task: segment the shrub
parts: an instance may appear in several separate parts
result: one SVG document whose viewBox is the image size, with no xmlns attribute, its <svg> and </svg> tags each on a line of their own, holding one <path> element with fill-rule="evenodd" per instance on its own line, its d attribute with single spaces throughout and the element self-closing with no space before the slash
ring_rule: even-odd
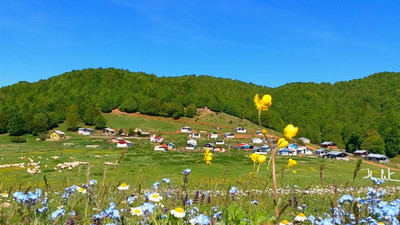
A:
<svg viewBox="0 0 400 225">
<path fill-rule="evenodd" d="M 26 143 L 26 138 L 21 136 L 12 136 L 10 139 L 11 142 L 20 143 Z"/>
</svg>

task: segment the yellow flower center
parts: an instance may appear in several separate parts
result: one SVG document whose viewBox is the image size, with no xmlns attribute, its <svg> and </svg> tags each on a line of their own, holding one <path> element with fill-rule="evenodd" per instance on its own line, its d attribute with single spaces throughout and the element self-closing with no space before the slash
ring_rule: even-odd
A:
<svg viewBox="0 0 400 225">
<path fill-rule="evenodd" d="M 281 224 L 289 224 L 289 221 L 285 220 L 283 220 L 282 219 Z"/>
<path fill-rule="evenodd" d="M 6 196 L 8 194 L 4 192 L 4 193 L 1 194 L 4 196 Z"/>
<path fill-rule="evenodd" d="M 135 209 L 134 212 L 135 213 L 139 214 L 141 211 L 140 209 Z"/>
<path fill-rule="evenodd" d="M 80 187 L 79 189 L 78 187 L 78 191 L 82 192 L 86 189 L 84 189 Z"/>
<path fill-rule="evenodd" d="M 125 183 L 123 183 L 119 186 L 122 187 L 127 187 L 127 184 Z"/>
<path fill-rule="evenodd" d="M 297 215 L 300 217 L 305 217 L 305 214 L 301 213 Z"/>
<path fill-rule="evenodd" d="M 152 197 L 155 198 L 159 198 L 159 195 L 157 194 L 153 194 Z"/>
<path fill-rule="evenodd" d="M 174 209 L 175 211 L 176 212 L 180 213 L 184 213 L 184 209 L 180 207 L 178 207 Z"/>
</svg>

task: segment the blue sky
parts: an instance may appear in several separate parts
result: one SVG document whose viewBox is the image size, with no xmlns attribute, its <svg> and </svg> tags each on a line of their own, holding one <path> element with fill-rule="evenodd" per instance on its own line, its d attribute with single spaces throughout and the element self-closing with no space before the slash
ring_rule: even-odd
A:
<svg viewBox="0 0 400 225">
<path fill-rule="evenodd" d="M 400 1 L 320 1 L 291 1 L 287 0 L 265 1 L 224 0 L 220 1 L 196 0 L 143 0 L 131 1 L 127 0 L 69 1 L 6 0 L 0 2 L 0 86 L 10 85 L 22 80 L 33 82 L 76 69 L 106 67 L 119 68 L 155 74 L 159 76 L 174 76 L 190 74 L 215 76 L 240 80 L 273 87 L 292 82 L 334 82 L 361 78 L 376 72 L 387 71 L 400 72 Z"/>
</svg>

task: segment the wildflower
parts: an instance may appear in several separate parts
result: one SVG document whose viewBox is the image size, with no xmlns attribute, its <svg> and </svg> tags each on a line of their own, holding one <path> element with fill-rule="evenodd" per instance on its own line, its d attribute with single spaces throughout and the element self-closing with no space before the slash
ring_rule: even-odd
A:
<svg viewBox="0 0 400 225">
<path fill-rule="evenodd" d="M 238 193 L 238 189 L 234 186 L 232 186 L 229 191 L 230 194 L 237 194 Z"/>
<path fill-rule="evenodd" d="M 267 134 L 267 130 L 266 129 L 262 129 L 262 134 L 265 135 Z"/>
<path fill-rule="evenodd" d="M 76 189 L 78 190 L 77 191 L 81 193 L 86 194 L 86 189 L 80 187 Z"/>
<path fill-rule="evenodd" d="M 134 207 L 133 209 L 132 207 L 130 213 L 135 216 L 139 216 L 143 215 L 143 211 L 141 207 Z"/>
<path fill-rule="evenodd" d="M 143 212 L 146 212 L 150 214 L 153 214 L 154 210 L 156 206 L 152 203 L 146 202 L 141 206 L 141 210 L 142 208 Z"/>
<path fill-rule="evenodd" d="M 120 190 L 128 190 L 130 186 L 125 183 L 121 183 L 119 187 L 117 188 Z"/>
<path fill-rule="evenodd" d="M 288 162 L 287 167 L 290 168 L 297 165 L 297 162 L 291 158 L 288 160 Z"/>
<path fill-rule="evenodd" d="M 314 224 L 315 218 L 313 215 L 310 215 L 308 218 L 309 221 L 313 224 Z"/>
<path fill-rule="evenodd" d="M 193 225 L 207 225 L 211 223 L 211 221 L 209 217 L 202 214 L 199 215 L 194 218 L 190 220 L 190 223 Z"/>
<path fill-rule="evenodd" d="M 158 187 L 159 187 L 161 183 L 159 182 L 155 182 L 153 185 L 153 189 L 158 189 Z"/>
<path fill-rule="evenodd" d="M 353 201 L 353 197 L 350 195 L 343 195 L 339 200 L 339 204 L 341 204 L 346 201 L 352 202 Z"/>
<path fill-rule="evenodd" d="M 9 194 L 5 192 L 3 192 L 2 194 L 1 192 L 1 197 L 6 198 L 10 195 Z"/>
<path fill-rule="evenodd" d="M 163 178 L 163 182 L 168 183 L 166 184 L 170 184 L 170 179 L 166 178 Z"/>
<path fill-rule="evenodd" d="M 91 180 L 90 179 L 89 184 L 91 186 L 93 186 L 97 184 L 97 180 L 93 180 L 95 179 Z"/>
<path fill-rule="evenodd" d="M 213 215 L 213 218 L 219 220 L 222 218 L 222 211 L 219 211 Z"/>
<path fill-rule="evenodd" d="M 290 140 L 297 135 L 298 129 L 298 127 L 295 127 L 291 124 L 290 124 L 286 126 L 284 130 L 284 136 L 288 139 Z"/>
<path fill-rule="evenodd" d="M 58 218 L 59 217 L 63 216 L 65 213 L 65 209 L 59 209 L 51 213 L 50 218 L 50 219 L 54 220 Z"/>
<path fill-rule="evenodd" d="M 42 207 L 37 209 L 37 210 L 39 213 L 43 213 L 49 211 L 48 207 L 46 206 Z"/>
<path fill-rule="evenodd" d="M 171 213 L 174 217 L 178 218 L 182 218 L 185 217 L 185 212 L 183 208 L 179 207 L 176 208 L 172 210 L 171 209 Z"/>
<path fill-rule="evenodd" d="M 262 164 L 266 162 L 266 156 L 264 155 L 260 155 L 257 160 L 258 163 Z"/>
<path fill-rule="evenodd" d="M 269 95 L 264 95 L 261 100 L 259 94 L 256 94 L 254 98 L 254 101 L 258 111 L 264 111 L 268 110 L 272 103 L 272 97 Z"/>
<path fill-rule="evenodd" d="M 378 186 L 384 183 L 385 181 L 382 179 L 377 178 L 373 177 L 371 177 L 371 181 L 373 181 L 375 185 L 379 185 Z"/>
<path fill-rule="evenodd" d="M 254 153 L 253 152 L 250 156 L 251 160 L 255 163 L 258 161 L 258 157 L 261 155 Z"/>
<path fill-rule="evenodd" d="M 260 203 L 256 200 L 254 200 L 250 202 L 252 203 L 250 204 L 254 205 L 258 205 Z"/>
<path fill-rule="evenodd" d="M 127 198 L 127 203 L 130 205 L 134 203 L 135 199 L 135 197 L 133 196 L 131 196 Z"/>
<path fill-rule="evenodd" d="M 285 138 L 279 138 L 277 143 L 277 147 L 279 148 L 283 148 L 287 147 L 289 143 L 287 142 Z"/>
<path fill-rule="evenodd" d="M 286 220 L 282 220 L 279 224 L 280 225 L 290 225 L 293 223 L 290 223 L 290 222 Z"/>
<path fill-rule="evenodd" d="M 296 170 L 292 170 L 292 173 L 295 174 L 297 173 Z"/>
<path fill-rule="evenodd" d="M 159 202 L 163 199 L 162 198 L 158 193 L 154 193 L 149 196 L 149 200 L 155 202 Z"/>
<path fill-rule="evenodd" d="M 191 170 L 189 169 L 185 169 L 182 173 L 183 175 L 187 175 L 191 174 Z"/>
<path fill-rule="evenodd" d="M 207 165 L 211 165 L 212 155 L 212 153 L 208 152 L 211 150 L 208 148 L 206 148 L 204 156 L 204 160 Z"/>
<path fill-rule="evenodd" d="M 307 220 L 307 218 L 303 213 L 299 213 L 295 218 L 295 221 L 300 221 L 301 222 Z"/>
</svg>

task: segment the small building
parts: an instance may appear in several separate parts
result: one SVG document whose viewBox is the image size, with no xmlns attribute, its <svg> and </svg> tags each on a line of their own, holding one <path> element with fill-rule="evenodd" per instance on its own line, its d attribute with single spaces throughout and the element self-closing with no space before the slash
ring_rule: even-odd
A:
<svg viewBox="0 0 400 225">
<path fill-rule="evenodd" d="M 171 142 L 170 141 L 167 145 L 168 150 L 172 150 L 176 148 L 175 144 Z"/>
<path fill-rule="evenodd" d="M 130 141 L 122 140 L 118 142 L 116 147 L 119 148 L 128 148 L 132 146 L 132 145 Z"/>
<path fill-rule="evenodd" d="M 245 128 L 241 127 L 237 127 L 235 130 L 235 132 L 240 133 L 247 133 L 247 130 Z"/>
<path fill-rule="evenodd" d="M 354 156 L 359 156 L 364 157 L 370 154 L 368 150 L 357 150 L 353 152 Z"/>
<path fill-rule="evenodd" d="M 108 136 L 114 136 L 115 135 L 115 131 L 113 129 L 109 128 L 105 128 L 102 130 L 102 134 Z"/>
<path fill-rule="evenodd" d="M 215 132 L 211 132 L 213 133 L 208 133 L 206 137 L 209 138 L 214 139 L 218 138 L 218 134 Z"/>
<path fill-rule="evenodd" d="M 232 133 L 224 133 L 223 137 L 226 138 L 234 138 L 234 134 Z"/>
<path fill-rule="evenodd" d="M 333 142 L 322 142 L 320 145 L 321 147 L 326 148 L 333 149 L 337 149 L 337 144 Z"/>
<path fill-rule="evenodd" d="M 313 154 L 312 150 L 307 148 L 308 147 L 298 147 L 297 150 L 296 149 L 298 155 L 302 154 L 303 155 L 311 155 Z"/>
<path fill-rule="evenodd" d="M 278 154 L 280 155 L 295 156 L 297 155 L 297 151 L 294 149 L 284 148 L 282 148 L 278 150 Z"/>
<path fill-rule="evenodd" d="M 348 159 L 347 157 L 347 153 L 343 152 L 336 151 L 333 151 L 326 153 L 325 157 L 327 158 L 336 159 Z"/>
<path fill-rule="evenodd" d="M 316 151 L 316 155 L 321 156 L 325 156 L 328 152 L 326 149 L 317 149 Z"/>
<path fill-rule="evenodd" d="M 254 147 L 252 151 L 253 153 L 258 154 L 266 155 L 268 152 L 268 150 L 264 148 L 258 147 Z"/>
<path fill-rule="evenodd" d="M 297 150 L 298 148 L 298 146 L 294 144 L 290 144 L 286 147 L 290 149 Z"/>
<path fill-rule="evenodd" d="M 387 156 L 379 154 L 372 154 L 372 153 L 367 155 L 364 157 L 368 160 L 374 161 L 382 163 L 387 163 L 389 162 L 389 158 Z"/>
<path fill-rule="evenodd" d="M 263 136 L 262 131 L 258 130 L 257 132 L 256 130 L 256 135 L 262 136 L 262 134 Z"/>
<path fill-rule="evenodd" d="M 264 140 L 260 138 L 254 138 L 250 141 L 254 144 L 260 144 L 264 143 Z"/>
<path fill-rule="evenodd" d="M 168 146 L 166 145 L 157 145 L 154 147 L 154 151 L 168 151 Z"/>
<path fill-rule="evenodd" d="M 150 135 L 150 133 L 148 132 L 142 132 L 140 136 L 141 137 L 149 137 Z"/>
<path fill-rule="evenodd" d="M 111 143 L 117 143 L 125 139 L 119 137 L 115 137 L 113 138 L 112 138 L 108 141 Z"/>
<path fill-rule="evenodd" d="M 193 133 L 189 135 L 189 138 L 200 139 L 201 137 L 202 136 L 198 133 Z"/>
<path fill-rule="evenodd" d="M 65 138 L 65 133 L 59 130 L 57 130 L 53 131 L 50 135 L 50 139 L 61 139 Z"/>
<path fill-rule="evenodd" d="M 253 146 L 248 144 L 242 143 L 240 145 L 239 143 L 236 147 L 236 149 L 245 150 L 251 150 L 255 147 Z"/>
<path fill-rule="evenodd" d="M 214 144 L 219 145 L 224 145 L 225 144 L 224 140 L 218 140 L 214 142 L 216 143 Z"/>
<path fill-rule="evenodd" d="M 94 131 L 94 129 L 88 128 L 78 128 L 78 134 L 79 134 L 87 136 L 92 135 Z"/>
<path fill-rule="evenodd" d="M 187 144 L 186 146 L 186 150 L 194 150 L 197 146 L 191 144 Z"/>
<path fill-rule="evenodd" d="M 150 137 L 150 142 L 157 143 L 162 143 L 164 140 L 164 138 L 160 136 L 158 136 L 154 135 Z"/>
<path fill-rule="evenodd" d="M 310 144 L 310 139 L 309 139 L 305 137 L 302 137 L 298 139 L 300 140 L 305 144 Z"/>
<path fill-rule="evenodd" d="M 191 127 L 187 126 L 183 126 L 185 127 L 181 127 L 180 132 L 183 133 L 192 133 L 192 131 L 193 131 Z"/>
<path fill-rule="evenodd" d="M 197 147 L 197 141 L 193 139 L 189 139 L 187 142 L 187 144 L 193 145 L 193 146 Z"/>
<path fill-rule="evenodd" d="M 203 148 L 204 150 L 208 148 L 211 149 L 215 148 L 213 147 L 215 146 L 211 143 L 208 143 L 204 145 Z"/>
<path fill-rule="evenodd" d="M 225 148 L 219 147 L 214 147 L 213 152 L 225 152 L 226 151 Z"/>
</svg>

